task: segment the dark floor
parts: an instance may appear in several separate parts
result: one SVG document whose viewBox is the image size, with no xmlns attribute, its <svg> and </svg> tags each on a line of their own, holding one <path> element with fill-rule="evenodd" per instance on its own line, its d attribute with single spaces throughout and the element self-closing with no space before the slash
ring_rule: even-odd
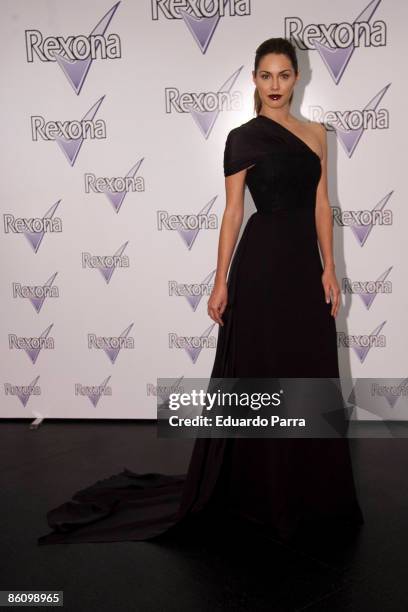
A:
<svg viewBox="0 0 408 612">
<path fill-rule="evenodd" d="M 223 542 L 200 535 L 158 542 L 134 542 L 37 546 L 37 537 L 49 532 L 45 517 L 47 510 L 69 499 L 73 492 L 123 469 L 177 473 L 185 473 L 193 440 L 157 440 L 155 426 L 149 423 L 45 421 L 37 431 L 29 430 L 29 422 L 3 421 L 0 425 L 0 459 L 1 521 L 0 590 L 10 589 L 63 590 L 65 611 L 156 611 L 165 612 L 243 610 L 334 612 L 345 611 L 408 612 L 407 564 L 408 560 L 408 439 L 351 439 L 351 445 L 360 502 L 367 523 L 355 534 L 347 536 L 334 533 L 319 540 L 315 534 L 307 533 L 290 546 L 281 544 L 271 538 L 260 537 L 254 527 L 238 539 Z"/>
</svg>

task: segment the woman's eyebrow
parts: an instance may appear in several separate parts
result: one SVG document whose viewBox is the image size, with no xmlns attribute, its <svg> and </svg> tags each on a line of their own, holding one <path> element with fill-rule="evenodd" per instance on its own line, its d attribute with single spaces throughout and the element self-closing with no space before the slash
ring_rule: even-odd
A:
<svg viewBox="0 0 408 612">
<path fill-rule="evenodd" d="M 286 72 L 290 72 L 291 69 L 289 67 L 288 69 L 284 69 L 278 72 L 281 73 Z M 262 70 L 259 71 L 261 72 L 265 72 L 269 74 L 273 74 L 270 71 L 262 69 Z"/>
</svg>

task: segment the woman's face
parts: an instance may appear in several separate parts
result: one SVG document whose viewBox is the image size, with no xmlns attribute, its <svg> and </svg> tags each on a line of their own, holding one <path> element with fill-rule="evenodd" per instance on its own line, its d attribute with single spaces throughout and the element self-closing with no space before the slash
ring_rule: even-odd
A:
<svg viewBox="0 0 408 612">
<path fill-rule="evenodd" d="M 284 54 L 268 53 L 261 58 L 256 74 L 253 70 L 253 81 L 258 90 L 263 107 L 276 108 L 280 108 L 288 104 L 296 82 L 299 77 L 299 72 L 296 76 L 289 57 Z"/>
</svg>

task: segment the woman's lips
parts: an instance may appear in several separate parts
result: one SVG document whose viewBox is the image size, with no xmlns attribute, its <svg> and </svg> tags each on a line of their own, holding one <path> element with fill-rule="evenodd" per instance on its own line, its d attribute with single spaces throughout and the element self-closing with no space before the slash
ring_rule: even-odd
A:
<svg viewBox="0 0 408 612">
<path fill-rule="evenodd" d="M 278 100 L 283 96 L 280 94 L 269 94 L 268 97 L 273 100 Z"/>
</svg>

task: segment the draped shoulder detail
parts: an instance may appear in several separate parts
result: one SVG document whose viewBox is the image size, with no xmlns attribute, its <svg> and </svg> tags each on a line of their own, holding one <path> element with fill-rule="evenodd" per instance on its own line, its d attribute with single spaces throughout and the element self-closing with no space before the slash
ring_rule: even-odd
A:
<svg viewBox="0 0 408 612">
<path fill-rule="evenodd" d="M 225 145 L 223 167 L 224 165 L 224 176 L 226 177 L 247 168 L 256 162 L 256 148 L 251 128 L 251 121 L 234 128 L 228 133 Z"/>
<path fill-rule="evenodd" d="M 270 155 L 305 154 L 320 171 L 320 158 L 306 143 L 284 126 L 263 114 L 256 117 L 231 130 L 227 136 L 224 153 L 224 173 L 226 177 L 254 165 L 262 159 Z"/>
</svg>

